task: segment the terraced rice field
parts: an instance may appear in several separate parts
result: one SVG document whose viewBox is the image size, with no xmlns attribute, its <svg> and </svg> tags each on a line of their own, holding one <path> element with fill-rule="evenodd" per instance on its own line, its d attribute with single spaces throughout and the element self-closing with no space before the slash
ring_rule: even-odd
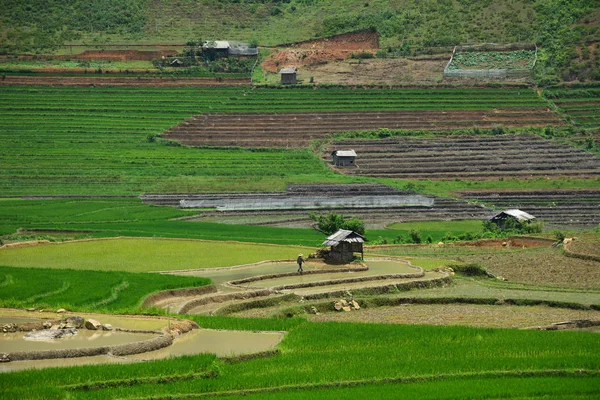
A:
<svg viewBox="0 0 600 400">
<path fill-rule="evenodd" d="M 492 128 L 499 124 L 508 127 L 560 125 L 561 121 L 555 113 L 541 109 L 521 110 L 500 109 L 498 110 L 448 110 L 374 111 L 297 113 L 210 113 L 196 116 L 166 131 L 161 137 L 178 141 L 188 146 L 230 146 L 253 147 L 306 147 L 312 140 L 321 139 L 332 133 L 379 129 L 382 128 L 408 130 L 439 130 L 462 129 L 475 127 L 484 128 Z"/>
<path fill-rule="evenodd" d="M 476 200 L 490 206 L 501 209 L 518 208 L 531 214 L 551 225 L 562 227 L 593 227 L 600 224 L 600 189 L 595 188 L 576 190 L 505 190 L 483 191 L 463 191 L 459 193 L 461 197 L 470 200 Z"/>
<path fill-rule="evenodd" d="M 600 158 L 583 150 L 565 146 L 532 134 L 519 135 L 441 137 L 431 138 L 414 138 L 400 137 L 381 140 L 361 140 L 351 139 L 334 142 L 330 145 L 329 152 L 334 149 L 354 149 L 358 155 L 356 161 L 356 167 L 339 168 L 340 172 L 350 175 L 415 179 L 419 178 L 426 179 L 491 179 L 501 177 L 513 177 L 524 178 L 544 176 L 600 176 Z"/>
<path fill-rule="evenodd" d="M 498 124 L 509 127 L 559 125 L 563 122 L 533 91 L 525 89 L 494 90 L 489 89 L 382 90 L 340 89 L 300 90 L 252 90 L 240 97 L 230 98 L 231 102 L 225 112 L 210 112 L 195 116 L 167 130 L 162 136 L 167 139 L 179 141 L 189 146 L 292 147 L 306 147 L 312 140 L 322 138 L 332 133 L 387 128 L 391 129 L 442 130 L 477 127 L 490 128 Z"/>
<path fill-rule="evenodd" d="M 585 89 L 554 89 L 545 91 L 544 96 L 554 102 L 561 112 L 569 116 L 577 127 L 594 130 L 600 128 L 600 88 L 587 88 Z"/>
<path fill-rule="evenodd" d="M 333 212 L 362 219 L 369 228 L 381 229 L 392 222 L 398 222 L 432 220 L 481 220 L 489 217 L 495 211 L 478 205 L 470 204 L 465 201 L 430 196 L 434 201 L 432 206 L 351 206 L 345 201 L 334 207 L 322 207 L 311 210 L 290 208 L 284 209 L 204 211 L 197 215 L 183 218 L 188 221 L 209 221 L 236 224 L 290 227 L 311 227 L 315 222 L 308 217 L 309 212 L 315 211 L 320 213 Z M 288 186 L 285 193 L 247 193 L 242 195 L 233 193 L 194 195 L 145 195 L 141 197 L 145 203 L 160 205 L 179 206 L 179 200 L 186 199 L 221 201 L 225 204 L 230 200 L 234 200 L 241 197 L 248 201 L 253 199 L 267 204 L 272 201 L 301 196 L 305 198 L 328 196 L 351 199 L 355 202 L 362 197 L 374 198 L 378 196 L 385 197 L 396 195 L 411 195 L 415 193 L 395 189 L 385 185 L 365 184 L 301 184 Z"/>
</svg>

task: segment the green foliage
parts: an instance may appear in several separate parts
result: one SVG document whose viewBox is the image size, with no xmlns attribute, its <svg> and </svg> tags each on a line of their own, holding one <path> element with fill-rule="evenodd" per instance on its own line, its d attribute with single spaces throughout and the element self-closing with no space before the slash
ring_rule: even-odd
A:
<svg viewBox="0 0 600 400">
<path fill-rule="evenodd" d="M 457 273 L 465 276 L 474 277 L 488 277 L 489 273 L 480 265 L 476 263 L 469 263 L 467 264 L 450 264 L 447 266 L 451 268 Z"/>
<path fill-rule="evenodd" d="M 141 33 L 146 22 L 146 17 L 143 11 L 146 4 L 146 0 L 105 0 L 92 2 L 80 0 L 32 0 L 25 2 L 14 0 L 4 0 L 2 6 L 4 16 L 2 22 L 8 40 L 2 41 L 4 45 L 0 47 L 0 52 L 25 51 L 45 51 L 55 49 L 66 41 L 77 38 L 80 32 L 93 33 L 98 32 L 124 34 Z"/>
<path fill-rule="evenodd" d="M 421 232 L 413 229 L 414 230 L 409 231 L 409 238 L 412 243 L 416 244 L 420 244 L 422 241 L 422 239 Z"/>
<path fill-rule="evenodd" d="M 279 346 L 281 352 L 270 357 L 234 362 L 215 362 L 219 374 L 210 378 L 165 379 L 160 385 L 125 381 L 128 376 L 160 376 L 159 366 L 170 367 L 164 375 L 187 375 L 185 364 L 173 365 L 174 361 L 167 361 L 109 367 L 95 377 L 91 368 L 63 368 L 27 371 L 9 374 L 3 378 L 3 392 L 21 398 L 44 398 L 48 388 L 58 388 L 63 397 L 102 398 L 136 398 L 197 397 L 205 394 L 252 395 L 256 398 L 321 398 L 321 394 L 334 398 L 355 398 L 354 394 L 388 398 L 454 399 L 464 397 L 466 392 L 476 398 L 491 392 L 490 398 L 506 397 L 507 392 L 519 397 L 537 397 L 540 393 L 561 394 L 583 393 L 581 397 L 594 397 L 599 391 L 597 376 L 570 372 L 576 370 L 595 371 L 600 344 L 593 332 L 562 332 L 555 334 L 531 330 L 501 329 L 480 329 L 457 326 L 447 327 L 352 323 L 319 323 L 303 322 L 293 319 L 263 320 L 266 327 L 271 327 L 275 323 L 288 324 L 290 331 Z M 116 381 L 114 386 L 74 392 L 64 387 L 73 383 L 91 383 L 104 380 L 113 373 Z M 187 358 L 188 366 L 197 360 L 200 373 L 209 369 L 210 358 Z M 261 331 L 259 319 L 246 323 L 241 319 L 240 325 L 255 325 Z M 221 317 L 200 317 L 206 321 L 213 320 L 218 327 Z M 280 389 L 275 391 L 252 393 L 255 388 Z M 392 379 L 404 382 L 401 387 L 387 382 Z M 343 348 L 336 346 L 341 336 L 345 339 Z M 357 381 L 366 384 L 365 388 L 376 392 L 363 391 Z M 339 386 L 358 387 L 358 392 Z M 519 379 L 506 380 L 512 373 Z M 507 382 L 514 382 L 514 386 L 506 387 Z M 570 384 L 560 383 L 571 378 Z M 542 376 L 546 381 L 539 387 Z"/>
<path fill-rule="evenodd" d="M 497 237 L 504 237 L 516 234 L 530 234 L 541 233 L 543 229 L 543 222 L 521 221 L 512 217 L 508 217 L 504 222 L 504 227 L 503 229 L 498 225 L 491 221 L 483 221 L 483 229 L 485 233 L 489 233 Z"/>
<path fill-rule="evenodd" d="M 360 234 L 365 234 L 365 227 L 364 222 L 356 218 L 348 218 L 340 214 L 333 213 L 323 214 L 312 213 L 308 215 L 313 221 L 317 222 L 318 229 L 325 234 L 329 235 L 340 229 L 352 230 Z"/>
<path fill-rule="evenodd" d="M 154 292 L 173 289 L 202 286 L 210 284 L 210 280 L 205 278 L 167 275 L 119 272 L 82 271 L 63 269 L 0 267 L 0 276 L 10 275 L 12 279 L 10 284 L 2 287 L 0 295 L 0 307 L 10 307 L 27 308 L 31 307 L 56 309 L 61 308 L 83 311 L 122 313 L 135 313 L 144 312 L 140 308 L 140 304 L 144 297 Z"/>
<path fill-rule="evenodd" d="M 502 69 L 506 68 L 513 69 L 532 69 L 535 58 L 535 51 L 525 50 L 518 50 L 516 51 L 509 51 L 477 52 L 473 51 L 467 52 L 460 52 L 455 54 L 448 68 L 450 70 L 479 69 Z"/>
<path fill-rule="evenodd" d="M 538 24 L 538 42 L 543 46 L 538 55 L 538 61 L 536 69 L 536 79 L 540 85 L 547 86 L 559 81 L 561 76 L 570 80 L 574 78 L 572 72 L 568 72 L 571 61 L 577 57 L 574 46 L 582 41 L 581 32 L 574 25 L 581 16 L 590 11 L 592 7 L 598 7 L 598 1 L 578 0 L 549 0 L 537 2 L 535 6 Z"/>
</svg>

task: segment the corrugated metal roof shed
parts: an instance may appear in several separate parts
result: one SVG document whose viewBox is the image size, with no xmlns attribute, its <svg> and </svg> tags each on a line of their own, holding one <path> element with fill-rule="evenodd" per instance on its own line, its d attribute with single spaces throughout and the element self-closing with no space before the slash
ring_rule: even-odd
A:
<svg viewBox="0 0 600 400">
<path fill-rule="evenodd" d="M 353 231 L 340 229 L 338 231 L 331 235 L 327 237 L 327 239 L 323 242 L 322 246 L 337 246 L 340 242 L 357 243 L 365 243 L 365 238 L 361 235 Z"/>
<path fill-rule="evenodd" d="M 492 220 L 496 219 L 501 218 L 502 214 L 505 214 L 513 217 L 520 221 L 528 221 L 534 219 L 535 219 L 535 217 L 528 213 L 520 210 L 518 209 L 510 209 L 502 212 L 493 217 Z"/>
</svg>

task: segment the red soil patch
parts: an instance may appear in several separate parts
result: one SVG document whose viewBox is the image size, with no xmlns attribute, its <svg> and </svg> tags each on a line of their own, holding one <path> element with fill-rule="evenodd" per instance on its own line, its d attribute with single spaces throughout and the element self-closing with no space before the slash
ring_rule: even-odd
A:
<svg viewBox="0 0 600 400">
<path fill-rule="evenodd" d="M 264 70 L 270 72 L 277 72 L 280 68 L 322 64 L 333 61 L 339 61 L 348 58 L 352 53 L 363 52 L 369 52 L 374 54 L 379 47 L 379 38 L 376 32 L 368 31 L 362 31 L 350 33 L 342 34 L 320 39 L 296 43 L 281 47 L 262 63 Z"/>
</svg>

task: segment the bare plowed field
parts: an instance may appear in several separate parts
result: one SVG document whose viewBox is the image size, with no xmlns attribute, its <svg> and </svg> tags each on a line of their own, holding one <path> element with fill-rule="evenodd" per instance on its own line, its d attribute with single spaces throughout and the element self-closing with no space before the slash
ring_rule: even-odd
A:
<svg viewBox="0 0 600 400">
<path fill-rule="evenodd" d="M 354 207 L 341 205 L 336 207 L 324 207 L 317 210 L 293 209 L 232 210 L 216 211 L 203 211 L 200 215 L 184 218 L 190 221 L 216 221 L 224 223 L 269 226 L 294 227 L 310 227 L 315 223 L 308 216 L 310 211 L 340 213 L 347 216 L 359 218 L 365 222 L 369 228 L 383 228 L 392 222 L 400 222 L 434 220 L 481 220 L 489 217 L 495 213 L 490 209 L 458 200 L 434 197 L 434 202 L 432 206 L 418 206 Z M 397 190 L 383 185 L 355 184 L 340 185 L 324 184 L 314 184 L 310 185 L 289 185 L 286 192 L 278 193 L 234 193 L 186 195 L 145 195 L 141 197 L 144 202 L 150 204 L 178 206 L 180 200 L 221 200 L 226 203 L 228 199 L 259 199 L 267 205 L 274 199 L 280 199 L 300 195 L 307 198 L 321 196 L 348 197 L 354 199 L 358 196 L 376 196 L 409 195 L 414 193 Z"/>
<path fill-rule="evenodd" d="M 38 85 L 61 86 L 115 86 L 138 87 L 176 87 L 199 86 L 220 86 L 224 85 L 231 86 L 241 86 L 250 84 L 250 79 L 202 78 L 157 78 L 135 77 L 112 77 L 88 75 L 82 76 L 6 76 L 4 80 L 0 80 L 0 85 L 24 85 L 33 86 Z"/>
<path fill-rule="evenodd" d="M 412 138 L 402 137 L 379 140 L 346 140 L 335 142 L 330 145 L 329 151 L 336 149 L 354 149 L 358 155 L 356 161 L 356 167 L 339 169 L 345 174 L 395 178 L 452 179 L 456 178 L 475 179 L 489 179 L 501 177 L 518 177 L 523 178 L 545 176 L 600 176 L 600 158 L 591 153 L 564 145 L 530 134 L 515 135 L 442 137 L 436 138 Z"/>
<path fill-rule="evenodd" d="M 486 111 L 482 110 L 448 110 L 444 111 L 418 110 L 362 112 L 294 113 L 213 113 L 195 116 L 168 130 L 163 134 L 164 138 L 179 141 L 188 146 L 229 146 L 252 147 L 306 147 L 311 140 L 324 138 L 331 133 L 380 129 L 378 128 L 428 130 L 443 130 L 478 127 L 483 128 L 491 128 L 498 124 L 508 127 L 557 125 L 561 123 L 556 114 L 534 107 L 533 109 L 503 110 Z"/>
<path fill-rule="evenodd" d="M 576 227 L 580 226 L 588 228 L 600 224 L 600 188 L 581 190 L 577 189 L 567 190 L 546 190 L 524 191 L 517 190 L 501 191 L 463 191 L 458 194 L 465 199 L 474 200 L 500 208 L 518 208 L 531 214 L 551 225 Z"/>
</svg>

